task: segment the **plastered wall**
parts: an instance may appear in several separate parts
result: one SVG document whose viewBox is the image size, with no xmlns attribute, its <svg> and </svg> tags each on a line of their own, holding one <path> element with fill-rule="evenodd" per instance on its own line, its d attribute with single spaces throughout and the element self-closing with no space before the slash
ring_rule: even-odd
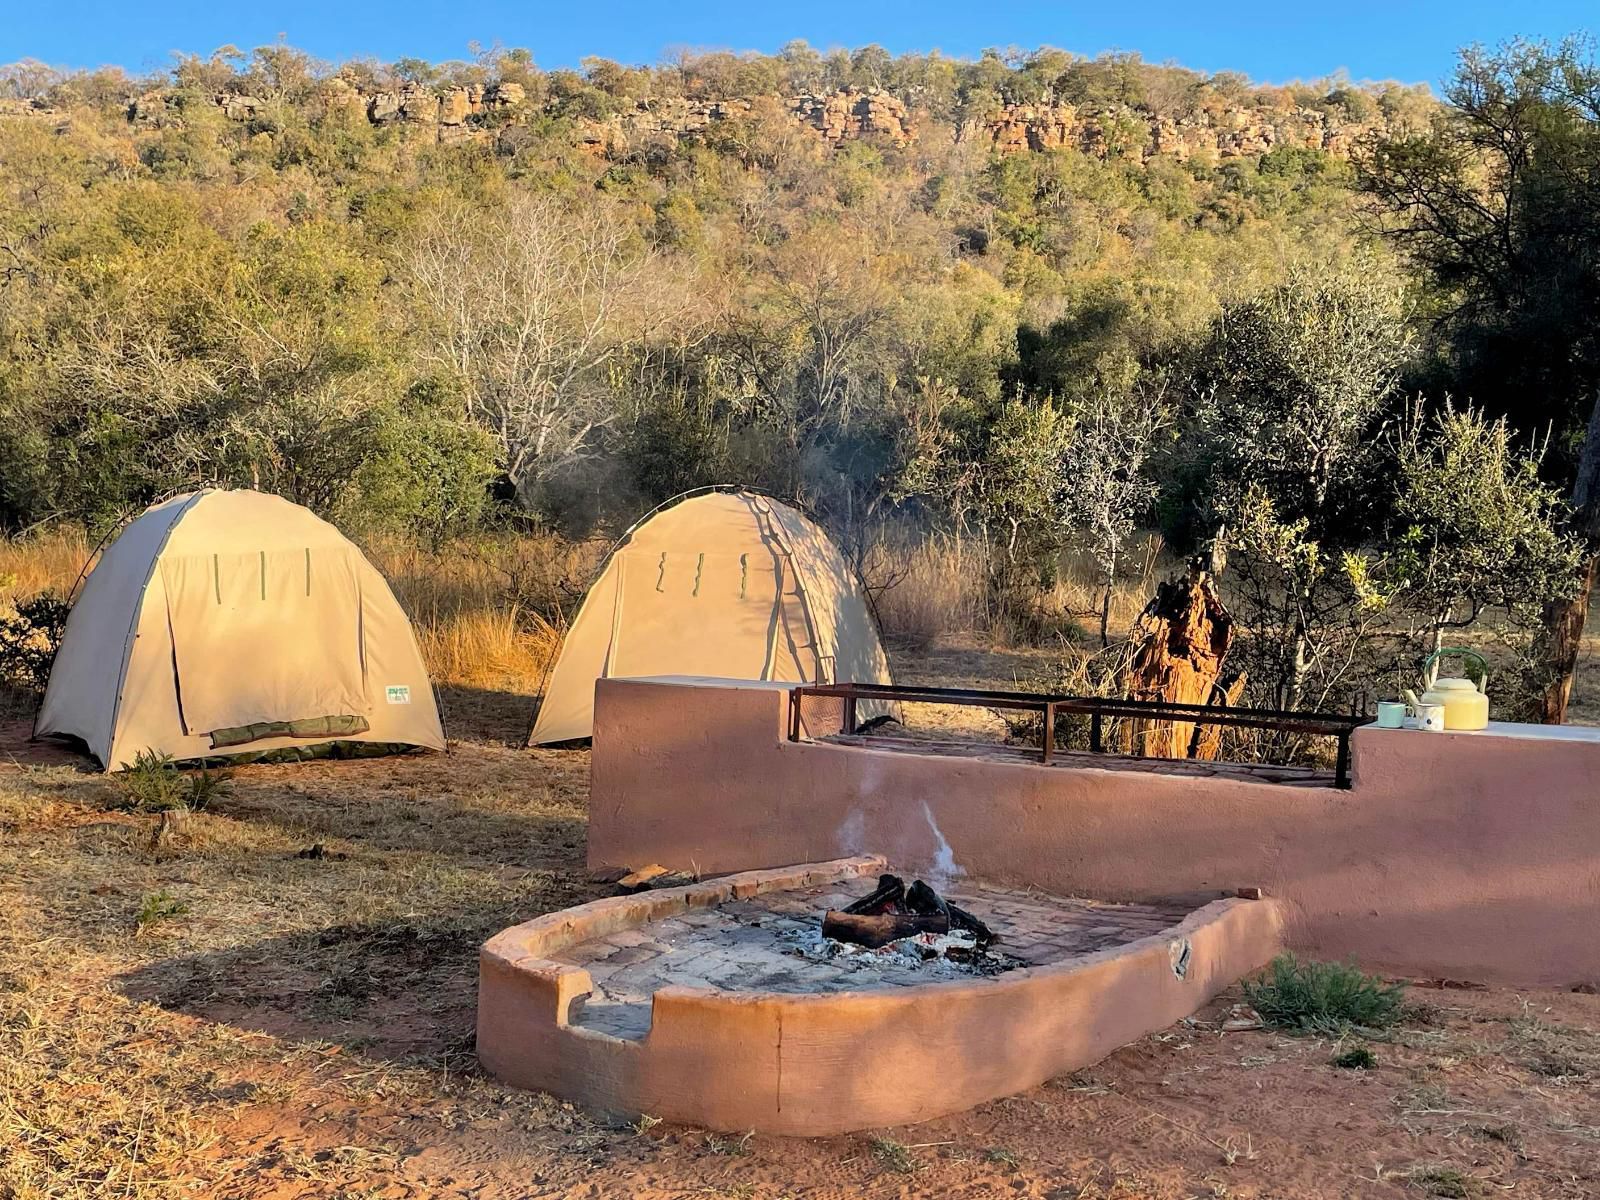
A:
<svg viewBox="0 0 1600 1200">
<path fill-rule="evenodd" d="M 1522 726 L 1475 734 L 1431 734 L 1363 728 L 1354 734 L 1353 790 L 1299 788 L 1249 781 L 1018 764 L 786 741 L 787 689 L 781 685 L 672 680 L 604 680 L 598 684 L 589 849 L 592 868 L 660 864 L 710 874 L 875 853 L 914 870 L 957 869 L 990 880 L 1112 900 L 1132 900 L 1258 885 L 1282 903 L 1288 943 L 1304 952 L 1425 977 L 1561 986 L 1600 979 L 1600 737 L 1580 732 L 1552 738 Z"/>
</svg>

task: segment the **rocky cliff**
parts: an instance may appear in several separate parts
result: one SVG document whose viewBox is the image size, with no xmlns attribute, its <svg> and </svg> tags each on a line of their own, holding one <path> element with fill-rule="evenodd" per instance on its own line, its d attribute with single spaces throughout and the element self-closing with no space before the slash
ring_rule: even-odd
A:
<svg viewBox="0 0 1600 1200">
<path fill-rule="evenodd" d="M 1263 154 L 1278 146 L 1316 148 L 1344 158 L 1360 138 L 1385 126 L 1381 120 L 1354 121 L 1315 108 L 1238 107 L 1172 117 L 1126 105 L 1082 110 L 1070 104 L 1007 105 L 983 117 L 964 120 L 954 130 L 957 141 L 977 141 L 1003 154 L 1044 151 L 1066 146 L 1103 159 L 1114 154 L 1147 160 L 1156 155 L 1211 161 Z M 846 89 L 826 95 L 804 95 L 785 100 L 788 116 L 836 147 L 858 138 L 902 146 L 914 141 L 927 121 L 887 92 Z M 582 137 L 593 150 L 615 157 L 648 140 L 693 140 L 704 136 L 716 123 L 752 113 L 751 100 L 702 102 L 676 99 L 637 102 L 632 109 L 603 122 L 584 122 Z"/>
<path fill-rule="evenodd" d="M 435 130 L 442 142 L 488 135 L 480 119 L 491 114 L 515 115 L 525 109 L 526 90 L 518 82 L 460 85 L 437 90 L 416 86 L 368 92 L 363 92 L 337 76 L 322 83 L 317 99 L 325 114 L 343 113 L 379 125 L 399 123 Z M 247 122 L 270 116 L 270 105 L 264 99 L 249 94 L 219 93 L 211 99 L 229 120 Z M 129 119 L 138 124 L 158 124 L 172 117 L 174 95 L 168 92 L 150 92 L 135 99 L 128 108 Z"/>
<path fill-rule="evenodd" d="M 588 148 L 617 158 L 646 143 L 673 143 L 703 139 L 717 124 L 758 114 L 763 102 L 752 98 L 708 101 L 671 98 L 638 101 L 630 108 L 604 121 L 580 121 L 580 135 Z M 768 98 L 766 107 L 783 112 L 787 118 L 812 131 L 834 148 L 857 139 L 877 140 L 902 147 L 915 139 L 914 119 L 904 103 L 885 91 L 845 89 L 823 95 L 805 94 L 784 99 Z"/>
<path fill-rule="evenodd" d="M 1385 127 L 1381 121 L 1360 122 L 1337 117 L 1324 110 L 1302 107 L 1290 109 L 1233 108 L 1215 112 L 1203 110 L 1176 118 L 1126 106 L 1084 111 L 1067 104 L 1051 105 L 1012 105 L 985 119 L 963 123 L 958 130 L 958 140 L 976 139 L 990 143 L 1001 154 L 1069 147 L 1097 157 L 1137 154 L 1146 160 L 1157 155 L 1214 162 L 1223 159 L 1259 155 L 1281 146 L 1321 149 L 1336 157 L 1346 157 L 1362 137 Z"/>
<path fill-rule="evenodd" d="M 1092 156 L 1148 160 L 1159 155 L 1204 162 L 1259 155 L 1281 146 L 1315 148 L 1345 158 L 1362 137 L 1388 127 L 1380 114 L 1364 121 L 1351 118 L 1339 107 L 1272 106 L 1263 104 L 1214 105 L 1174 116 L 1123 104 L 1090 108 L 1056 104 L 1007 104 L 983 115 L 964 118 L 954 127 L 954 138 L 1008 154 L 1071 148 Z M 598 156 L 613 158 L 707 138 L 721 125 L 742 120 L 790 120 L 833 148 L 861 139 L 888 146 L 907 146 L 934 125 L 932 120 L 887 91 L 847 88 L 828 93 L 708 100 L 671 97 L 633 101 L 605 119 L 578 118 L 573 122 L 580 145 Z M 444 142 L 492 139 L 498 126 L 525 121 L 546 110 L 531 102 L 523 85 L 513 82 L 457 85 L 436 89 L 412 85 L 366 92 L 337 77 L 321 84 L 317 99 L 324 112 L 379 125 L 397 125 Z M 157 91 L 140 96 L 129 105 L 128 116 L 134 123 L 157 124 L 179 119 L 174 93 Z M 269 118 L 271 105 L 257 96 L 221 92 L 211 99 L 228 119 L 243 122 Z M 0 115 L 49 115 L 51 110 L 36 103 L 10 102 L 0 108 Z"/>
</svg>

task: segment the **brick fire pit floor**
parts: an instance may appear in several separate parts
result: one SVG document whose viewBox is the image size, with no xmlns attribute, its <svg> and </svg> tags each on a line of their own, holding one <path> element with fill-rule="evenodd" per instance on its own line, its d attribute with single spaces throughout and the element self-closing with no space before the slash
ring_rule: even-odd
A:
<svg viewBox="0 0 1600 1200">
<path fill-rule="evenodd" d="M 760 895 L 678 915 L 576 944 L 550 955 L 553 961 L 586 968 L 595 988 L 572 1019 L 578 1027 L 635 1040 L 649 1033 L 653 992 L 666 985 L 791 993 L 830 993 L 974 978 L 972 974 L 941 960 L 917 965 L 900 955 L 867 953 L 820 960 L 794 952 L 815 939 L 824 910 L 842 907 L 870 891 L 873 882 L 864 879 Z M 949 899 L 976 914 L 1001 936 L 995 949 L 1031 967 L 1057 962 L 1156 934 L 1182 921 L 1192 910 L 1187 904 L 1104 904 L 964 881 L 942 890 Z"/>
</svg>

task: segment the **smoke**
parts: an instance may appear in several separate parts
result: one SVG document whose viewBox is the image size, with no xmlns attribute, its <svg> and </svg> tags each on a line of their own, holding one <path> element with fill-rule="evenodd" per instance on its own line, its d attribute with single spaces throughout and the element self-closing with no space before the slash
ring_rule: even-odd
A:
<svg viewBox="0 0 1600 1200">
<path fill-rule="evenodd" d="M 865 847 L 865 821 L 859 809 L 852 809 L 836 831 L 835 838 L 841 857 L 855 857 L 869 853 Z"/>
<path fill-rule="evenodd" d="M 935 847 L 930 873 L 935 887 L 942 890 L 954 879 L 966 874 L 965 869 L 956 862 L 952 849 L 936 822 L 927 801 L 923 800 L 922 809 L 925 819 L 934 839 Z"/>
<path fill-rule="evenodd" d="M 919 872 L 936 888 L 943 889 L 954 880 L 967 874 L 965 868 L 957 861 L 953 849 L 939 827 L 928 802 L 924 800 L 920 805 L 926 832 L 913 821 L 898 825 L 892 832 L 878 831 L 877 836 L 869 843 L 863 812 L 858 808 L 852 808 L 835 832 L 835 842 L 841 856 L 850 857 L 873 853 L 883 854 L 894 868 Z"/>
</svg>

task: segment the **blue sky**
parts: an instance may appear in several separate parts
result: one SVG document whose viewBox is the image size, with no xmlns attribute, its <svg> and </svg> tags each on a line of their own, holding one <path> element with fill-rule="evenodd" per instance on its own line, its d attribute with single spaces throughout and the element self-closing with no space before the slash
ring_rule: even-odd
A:
<svg viewBox="0 0 1600 1200">
<path fill-rule="evenodd" d="M 290 0 L 244 5 L 208 0 L 84 0 L 55 4 L 33 0 L 0 0 L 0 63 L 30 56 L 61 67 L 118 64 L 138 72 L 165 67 L 175 50 L 205 53 L 227 42 L 248 49 L 285 35 L 291 43 L 325 59 L 415 56 L 436 60 L 467 57 L 469 42 L 528 47 L 541 67 L 572 66 L 589 53 L 629 63 L 654 63 L 669 48 L 686 46 L 772 51 L 796 37 L 822 48 L 879 43 L 893 52 L 937 50 L 968 57 L 987 47 L 1052 45 L 1087 56 L 1111 50 L 1139 51 L 1149 62 L 1173 61 L 1201 70 L 1240 70 L 1259 81 L 1319 78 L 1345 68 L 1353 78 L 1435 83 L 1449 71 L 1457 47 L 1476 41 L 1494 43 L 1514 35 L 1556 37 L 1583 29 L 1600 30 L 1600 4 L 1593 0 L 1345 0 L 1307 4 L 1301 0 L 1109 0 L 1026 3 L 1015 0 L 811 0 L 626 0 L 549 3 L 544 0 Z"/>
</svg>

